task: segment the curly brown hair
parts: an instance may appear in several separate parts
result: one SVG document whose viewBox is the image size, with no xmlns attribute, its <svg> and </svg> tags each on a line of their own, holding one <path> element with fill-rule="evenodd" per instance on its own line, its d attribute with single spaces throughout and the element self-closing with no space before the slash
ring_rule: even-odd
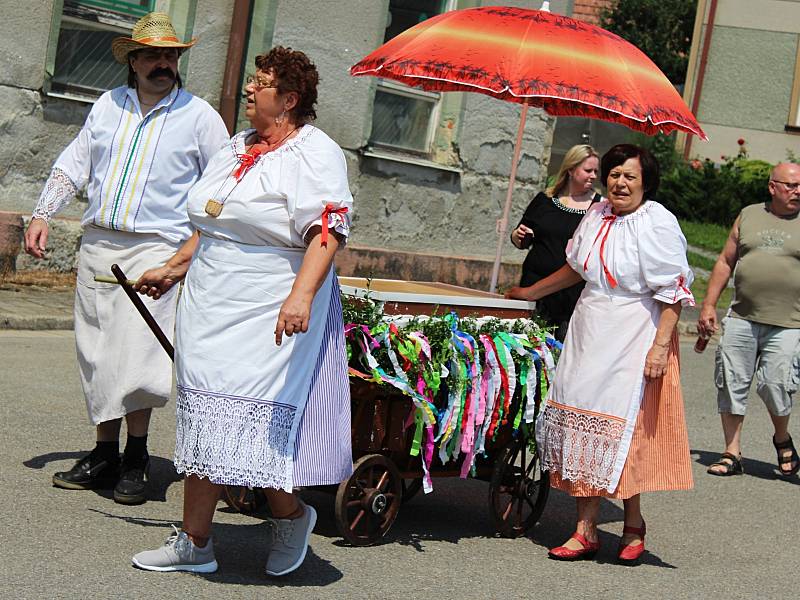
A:
<svg viewBox="0 0 800 600">
<path fill-rule="evenodd" d="M 293 119 L 298 125 L 316 119 L 316 113 L 314 107 L 317 101 L 317 87 L 319 80 L 319 75 L 315 65 L 305 53 L 280 46 L 276 46 L 267 53 L 256 56 L 255 64 L 258 69 L 264 72 L 270 72 L 276 80 L 278 93 L 283 94 L 294 91 L 298 96 L 298 101 L 296 105 L 290 112 Z"/>
</svg>

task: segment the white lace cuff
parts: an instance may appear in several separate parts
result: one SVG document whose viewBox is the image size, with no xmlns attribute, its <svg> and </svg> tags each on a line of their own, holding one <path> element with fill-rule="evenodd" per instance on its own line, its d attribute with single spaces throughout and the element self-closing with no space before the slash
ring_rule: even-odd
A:
<svg viewBox="0 0 800 600">
<path fill-rule="evenodd" d="M 66 173 L 58 168 L 53 168 L 36 205 L 32 213 L 32 217 L 42 219 L 47 222 L 61 209 L 69 203 L 78 194 L 78 189 Z"/>
</svg>

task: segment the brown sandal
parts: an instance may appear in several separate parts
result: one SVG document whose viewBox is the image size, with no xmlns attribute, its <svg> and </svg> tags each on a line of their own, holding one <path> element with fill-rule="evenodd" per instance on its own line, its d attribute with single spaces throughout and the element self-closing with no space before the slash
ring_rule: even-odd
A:
<svg viewBox="0 0 800 600">
<path fill-rule="evenodd" d="M 725 476 L 740 475 L 744 473 L 743 466 L 740 458 L 730 453 L 726 452 L 720 455 L 719 460 L 708 467 L 707 472 L 709 474 L 717 476 Z M 723 467 L 725 470 L 714 470 L 714 467 Z M 724 462 L 727 460 L 731 462 Z"/>
<path fill-rule="evenodd" d="M 791 436 L 785 441 L 780 443 L 775 442 L 774 435 L 772 441 L 777 453 L 777 459 L 779 470 L 782 476 L 789 477 L 800 471 L 800 458 L 794 445 Z M 787 457 L 782 456 L 782 451 L 791 449 L 791 455 Z M 790 467 L 788 470 L 784 469 L 784 465 L 790 465 L 794 462 L 794 467 Z"/>
</svg>

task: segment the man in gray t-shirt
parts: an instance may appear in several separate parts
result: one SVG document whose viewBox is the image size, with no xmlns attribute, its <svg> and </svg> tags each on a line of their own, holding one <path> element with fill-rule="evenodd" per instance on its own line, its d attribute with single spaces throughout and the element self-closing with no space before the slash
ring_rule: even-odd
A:
<svg viewBox="0 0 800 600">
<path fill-rule="evenodd" d="M 778 467 L 783 476 L 794 476 L 800 469 L 800 460 L 788 430 L 793 395 L 800 381 L 800 216 L 800 165 L 782 162 L 773 169 L 769 182 L 770 202 L 745 207 L 736 219 L 725 246 L 712 271 L 698 323 L 698 333 L 709 336 L 718 329 L 716 305 L 733 272 L 735 295 L 727 316 L 722 320 L 723 334 L 716 354 L 715 381 L 718 392 L 718 408 L 721 418 L 726 448 L 719 460 L 707 469 L 710 474 L 724 476 L 743 473 L 740 440 L 747 399 L 753 378 L 757 379 L 757 392 L 768 408 L 774 427 L 773 444 L 776 448 Z"/>
</svg>

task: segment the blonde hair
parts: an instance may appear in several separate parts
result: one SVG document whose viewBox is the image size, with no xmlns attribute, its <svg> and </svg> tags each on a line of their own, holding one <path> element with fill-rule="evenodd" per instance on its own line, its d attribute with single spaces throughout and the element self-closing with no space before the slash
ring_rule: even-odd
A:
<svg viewBox="0 0 800 600">
<path fill-rule="evenodd" d="M 549 196 L 556 196 L 567 185 L 569 178 L 569 171 L 575 168 L 588 158 L 593 157 L 599 158 L 599 156 L 592 146 L 585 144 L 580 144 L 572 147 L 568 150 L 563 159 L 553 185 L 547 188 L 544 192 Z"/>
</svg>

